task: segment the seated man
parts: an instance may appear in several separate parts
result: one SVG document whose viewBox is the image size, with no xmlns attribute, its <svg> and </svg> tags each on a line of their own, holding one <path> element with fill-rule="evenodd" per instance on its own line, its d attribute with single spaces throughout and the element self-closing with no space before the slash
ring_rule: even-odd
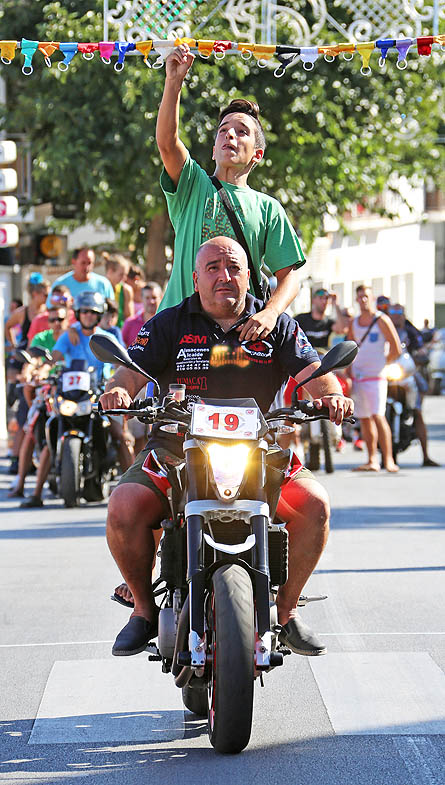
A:
<svg viewBox="0 0 445 785">
<path fill-rule="evenodd" d="M 266 340 L 253 342 L 240 339 L 240 332 L 246 320 L 263 308 L 263 303 L 248 294 L 249 274 L 246 256 L 241 246 L 232 238 L 218 237 L 207 241 L 199 249 L 193 274 L 195 293 L 179 305 L 160 312 L 140 332 L 135 342 L 128 350 L 134 362 L 158 379 L 163 396 L 168 390 L 169 383 L 186 383 L 186 399 L 233 397 L 254 397 L 263 412 L 268 410 L 276 394 L 289 375 L 302 380 L 319 366 L 318 356 L 297 323 L 286 314 L 280 316 L 275 327 Z M 134 611 L 128 623 L 118 636 L 112 650 L 114 655 L 131 655 L 141 652 L 157 632 L 157 610 L 154 602 L 150 577 L 154 551 L 154 531 L 169 513 L 167 500 L 141 468 L 149 447 L 163 432 L 151 433 L 146 449 L 122 478 L 111 496 L 108 510 L 107 537 L 110 549 L 134 599 Z M 277 512 L 289 530 L 289 579 L 279 590 L 277 602 L 281 630 L 280 640 L 295 652 L 308 655 L 325 654 L 326 648 L 297 616 L 296 607 L 301 592 L 321 556 L 328 534 L 329 502 L 325 490 L 305 468 L 300 466 L 297 474 L 283 486 Z M 353 411 L 352 401 L 342 395 L 341 388 L 333 373 L 304 385 L 315 400 L 315 407 L 328 406 L 332 421 L 338 424 Z M 104 409 L 128 407 L 146 381 L 142 375 L 121 367 L 109 382 L 100 400 Z M 192 363 L 196 369 L 188 375 L 182 368 Z M 216 360 L 222 348 L 224 352 L 224 364 Z M 189 345 L 192 336 L 199 338 L 199 343 Z"/>
</svg>

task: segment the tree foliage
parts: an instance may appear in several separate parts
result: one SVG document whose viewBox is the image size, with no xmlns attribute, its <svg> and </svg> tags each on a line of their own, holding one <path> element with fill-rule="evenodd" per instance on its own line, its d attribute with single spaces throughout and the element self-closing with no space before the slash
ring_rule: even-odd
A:
<svg viewBox="0 0 445 785">
<path fill-rule="evenodd" d="M 195 158 L 211 172 L 211 151 L 218 110 L 236 95 L 256 99 L 261 108 L 268 142 L 264 163 L 251 174 L 250 185 L 279 197 L 294 224 L 298 226 L 308 247 L 322 230 L 322 218 L 327 209 L 337 209 L 339 216 L 355 202 L 368 203 L 383 190 L 391 174 L 438 178 L 443 168 L 443 157 L 436 141 L 443 111 L 443 52 L 430 58 L 411 56 L 406 71 L 396 70 L 394 55 L 383 73 L 378 69 L 376 53 L 372 57 L 372 76 L 360 75 L 358 54 L 351 63 L 338 58 L 332 64 L 319 57 L 313 72 L 305 72 L 299 63 L 278 80 L 270 68 L 260 70 L 254 61 L 246 63 L 234 54 L 219 62 L 196 59 L 184 89 L 181 112 L 181 136 Z M 1 116 L 4 130 L 27 133 L 32 141 L 34 199 L 77 206 L 78 222 L 98 219 L 121 234 L 123 242 L 132 244 L 139 253 L 143 249 L 150 220 L 166 206 L 158 183 L 161 164 L 155 141 L 155 123 L 165 72 L 146 68 L 140 56 L 128 57 L 122 74 L 102 63 L 98 55 L 89 63 L 77 54 L 66 73 L 45 67 L 41 54 L 36 52 L 34 74 L 29 78 L 21 74 L 21 55 L 17 55 L 12 65 L 1 69 L 7 84 L 7 104 Z M 102 40 L 102 0 L 58 2 L 4 0 L 0 13 L 1 39 L 97 41 Z M 207 38 L 231 38 L 230 27 L 217 16 L 199 34 Z M 327 30 L 320 42 L 336 38 Z M 286 43 L 284 27 L 277 37 Z"/>
</svg>

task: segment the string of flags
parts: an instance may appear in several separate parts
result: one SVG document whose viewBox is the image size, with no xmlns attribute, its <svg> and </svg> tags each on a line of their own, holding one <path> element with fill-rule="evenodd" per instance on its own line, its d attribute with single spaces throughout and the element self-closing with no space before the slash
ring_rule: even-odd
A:
<svg viewBox="0 0 445 785">
<path fill-rule="evenodd" d="M 37 51 L 41 54 L 47 67 L 51 67 L 53 53 L 58 52 L 64 57 L 56 62 L 60 71 L 67 71 L 75 55 L 80 53 L 85 60 L 92 60 L 97 52 L 103 63 L 110 64 L 112 55 L 118 57 L 113 69 L 120 73 L 124 68 L 126 55 L 131 52 L 142 55 L 147 66 L 155 69 L 162 68 L 166 57 L 176 46 L 187 43 L 192 52 L 207 60 L 213 54 L 217 60 L 223 59 L 228 52 L 239 53 L 244 60 L 255 59 L 259 67 L 266 67 L 270 60 L 277 57 L 279 64 L 274 71 L 275 77 L 283 77 L 287 68 L 299 58 L 306 71 L 312 71 L 319 56 L 323 56 L 326 61 L 333 62 L 337 56 L 342 55 L 345 60 L 352 60 L 355 53 L 359 53 L 362 63 L 360 71 L 363 76 L 371 75 L 370 63 L 373 52 L 377 51 L 379 55 L 378 63 L 381 68 L 385 67 L 389 52 L 394 48 L 397 52 L 396 67 L 403 71 L 408 65 L 407 56 L 410 48 L 416 46 L 418 56 L 431 56 L 433 44 L 439 45 L 442 51 L 445 51 L 445 34 L 414 38 L 386 39 L 360 43 L 354 42 L 316 46 L 271 45 L 223 40 L 205 40 L 186 38 L 141 41 L 136 43 L 121 41 L 111 42 L 105 41 L 93 43 L 59 42 L 42 42 L 24 39 L 20 41 L 6 40 L 0 41 L 0 60 L 5 65 L 9 65 L 19 49 L 23 57 L 22 73 L 27 76 L 33 73 L 33 59 Z M 157 58 L 152 64 L 148 56 L 157 54 Z"/>
</svg>

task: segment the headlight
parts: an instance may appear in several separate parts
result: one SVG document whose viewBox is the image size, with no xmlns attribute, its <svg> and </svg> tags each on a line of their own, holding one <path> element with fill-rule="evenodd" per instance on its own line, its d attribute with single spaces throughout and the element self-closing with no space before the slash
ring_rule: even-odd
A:
<svg viewBox="0 0 445 785">
<path fill-rule="evenodd" d="M 243 479 L 249 455 L 251 448 L 244 444 L 224 445 L 217 443 L 212 443 L 207 446 L 207 450 L 214 479 L 218 492 L 222 499 L 229 501 L 233 499 L 237 494 Z"/>
<path fill-rule="evenodd" d="M 73 401 L 65 399 L 59 402 L 59 410 L 62 415 L 68 417 L 72 416 L 75 412 L 77 408 L 77 403 Z"/>
<path fill-rule="evenodd" d="M 401 366 L 397 363 L 392 363 L 387 366 L 384 370 L 384 374 L 388 381 L 400 381 L 404 376 L 404 372 Z"/>
<path fill-rule="evenodd" d="M 59 404 L 59 410 L 62 415 L 68 417 L 75 415 L 79 416 L 83 416 L 91 414 L 92 408 L 91 400 L 87 400 L 79 402 L 63 399 Z"/>
</svg>

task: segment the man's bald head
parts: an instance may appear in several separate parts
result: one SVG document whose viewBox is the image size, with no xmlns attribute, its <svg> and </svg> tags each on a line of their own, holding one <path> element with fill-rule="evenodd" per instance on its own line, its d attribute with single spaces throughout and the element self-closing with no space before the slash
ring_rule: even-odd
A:
<svg viewBox="0 0 445 785">
<path fill-rule="evenodd" d="M 247 269 L 248 265 L 246 253 L 240 244 L 235 240 L 229 237 L 223 236 L 219 236 L 208 240 L 203 243 L 198 250 L 195 262 L 195 268 L 198 272 L 200 266 L 207 263 L 210 259 L 217 259 L 226 257 L 235 259 Z"/>
<path fill-rule="evenodd" d="M 249 284 L 249 271 L 246 253 L 237 241 L 229 237 L 219 236 L 206 241 L 198 250 L 193 275 L 195 290 L 199 294 L 203 308 L 210 314 L 220 314 L 224 312 L 240 313 L 245 308 L 245 299 Z"/>
</svg>

